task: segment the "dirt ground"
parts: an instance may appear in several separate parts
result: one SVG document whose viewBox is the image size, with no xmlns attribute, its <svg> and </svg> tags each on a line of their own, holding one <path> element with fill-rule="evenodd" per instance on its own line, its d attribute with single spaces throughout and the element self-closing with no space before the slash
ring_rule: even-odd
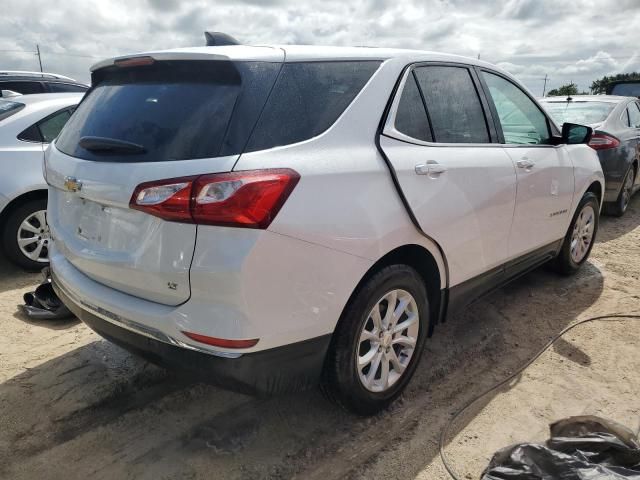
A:
<svg viewBox="0 0 640 480">
<path fill-rule="evenodd" d="M 370 419 L 356 418 L 336 409 L 316 391 L 268 399 L 255 399 L 191 381 L 143 362 L 99 338 L 76 320 L 62 323 L 30 322 L 16 310 L 23 294 L 35 285 L 39 276 L 21 273 L 0 258 L 0 479 L 52 479 L 56 478 L 231 479 L 288 478 L 331 480 L 340 478 L 411 479 L 448 479 L 438 455 L 438 435 L 452 414 L 471 398 L 515 370 L 564 327 L 578 319 L 609 313 L 640 313 L 640 195 L 636 196 L 624 219 L 604 218 L 590 261 L 576 277 L 562 278 L 541 268 L 490 296 L 436 330 L 407 393 L 390 410 Z M 445 451 L 462 478 L 477 479 L 494 451 L 517 441 L 545 439 L 548 423 L 568 415 L 597 413 L 638 429 L 640 415 L 640 322 L 589 323 L 572 331 L 513 382 L 485 399 L 455 423 Z"/>
</svg>

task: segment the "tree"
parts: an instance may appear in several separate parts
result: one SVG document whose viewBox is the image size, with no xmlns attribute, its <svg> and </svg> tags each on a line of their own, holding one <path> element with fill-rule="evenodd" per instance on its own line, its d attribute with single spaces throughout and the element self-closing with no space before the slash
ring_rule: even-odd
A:
<svg viewBox="0 0 640 480">
<path fill-rule="evenodd" d="M 602 94 L 606 93 L 606 88 L 608 84 L 614 81 L 623 80 L 627 80 L 631 81 L 635 80 L 640 81 L 640 72 L 631 72 L 627 73 L 623 73 L 610 76 L 604 76 L 603 78 L 593 81 L 590 88 L 593 94 Z"/>
<path fill-rule="evenodd" d="M 578 95 L 578 86 L 574 83 L 570 83 L 561 86 L 560 88 L 550 90 L 547 95 L 550 96 L 565 96 L 565 97 L 574 95 Z"/>
</svg>

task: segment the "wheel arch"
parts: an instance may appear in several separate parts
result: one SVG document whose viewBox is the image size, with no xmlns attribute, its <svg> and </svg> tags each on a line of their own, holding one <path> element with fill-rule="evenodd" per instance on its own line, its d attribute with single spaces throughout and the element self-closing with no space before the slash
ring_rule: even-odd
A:
<svg viewBox="0 0 640 480">
<path fill-rule="evenodd" d="M 424 281 L 429 301 L 430 312 L 430 329 L 427 335 L 431 336 L 433 328 L 442 316 L 442 310 L 444 306 L 443 293 L 446 289 L 441 288 L 446 280 L 446 272 L 441 271 L 438 262 L 432 253 L 422 245 L 414 244 L 407 244 L 395 248 L 381 257 L 368 269 L 350 295 L 343 309 L 343 314 L 365 282 L 383 268 L 395 264 L 402 264 L 407 265 L 415 269 Z M 338 322 L 343 320 L 342 314 Z"/>
<path fill-rule="evenodd" d="M 583 194 L 589 192 L 594 193 L 598 199 L 600 207 L 602 207 L 604 200 L 604 187 L 602 183 L 598 180 L 594 180 L 587 188 Z"/>
<path fill-rule="evenodd" d="M 47 198 L 47 189 L 37 189 L 25 192 L 18 196 L 12 199 L 4 208 L 0 213 L 0 228 L 3 228 L 7 218 L 12 211 L 19 206 L 32 200 Z"/>
</svg>

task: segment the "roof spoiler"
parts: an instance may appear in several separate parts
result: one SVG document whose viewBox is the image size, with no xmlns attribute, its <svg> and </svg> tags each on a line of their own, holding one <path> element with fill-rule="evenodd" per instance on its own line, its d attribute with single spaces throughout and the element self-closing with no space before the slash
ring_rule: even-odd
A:
<svg viewBox="0 0 640 480">
<path fill-rule="evenodd" d="M 240 45 L 240 42 L 233 37 L 227 34 L 220 32 L 213 32 L 205 31 L 204 33 L 206 42 L 206 46 L 217 46 L 236 45 Z"/>
</svg>

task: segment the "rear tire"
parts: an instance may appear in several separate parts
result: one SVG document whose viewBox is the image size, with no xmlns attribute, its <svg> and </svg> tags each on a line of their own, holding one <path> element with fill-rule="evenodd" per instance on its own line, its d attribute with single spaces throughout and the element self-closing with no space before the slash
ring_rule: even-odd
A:
<svg viewBox="0 0 640 480">
<path fill-rule="evenodd" d="M 47 200 L 44 198 L 30 200 L 18 206 L 10 212 L 4 224 L 1 240 L 4 251 L 8 259 L 13 263 L 29 271 L 39 271 L 48 265 L 48 247 L 50 242 L 48 225 L 46 223 Z M 22 245 L 18 244 L 20 237 Z"/>
<path fill-rule="evenodd" d="M 595 194 L 591 192 L 586 192 L 579 203 L 559 253 L 552 265 L 557 272 L 566 275 L 574 274 L 587 260 L 594 244 L 598 228 L 599 220 L 599 205 L 598 200 Z"/>
<path fill-rule="evenodd" d="M 617 199 L 615 202 L 605 203 L 603 207 L 606 214 L 618 217 L 623 216 L 627 209 L 630 202 L 636 175 L 635 169 L 633 165 L 631 165 L 624 178 L 622 187 Z"/>
<path fill-rule="evenodd" d="M 421 357 L 430 326 L 429 305 L 425 283 L 421 276 L 412 268 L 406 265 L 392 265 L 382 269 L 371 277 L 358 289 L 345 309 L 336 329 L 326 359 L 320 387 L 328 398 L 347 410 L 359 415 L 372 415 L 387 407 L 401 394 L 413 375 Z M 390 305 L 394 313 L 388 313 Z"/>
</svg>

